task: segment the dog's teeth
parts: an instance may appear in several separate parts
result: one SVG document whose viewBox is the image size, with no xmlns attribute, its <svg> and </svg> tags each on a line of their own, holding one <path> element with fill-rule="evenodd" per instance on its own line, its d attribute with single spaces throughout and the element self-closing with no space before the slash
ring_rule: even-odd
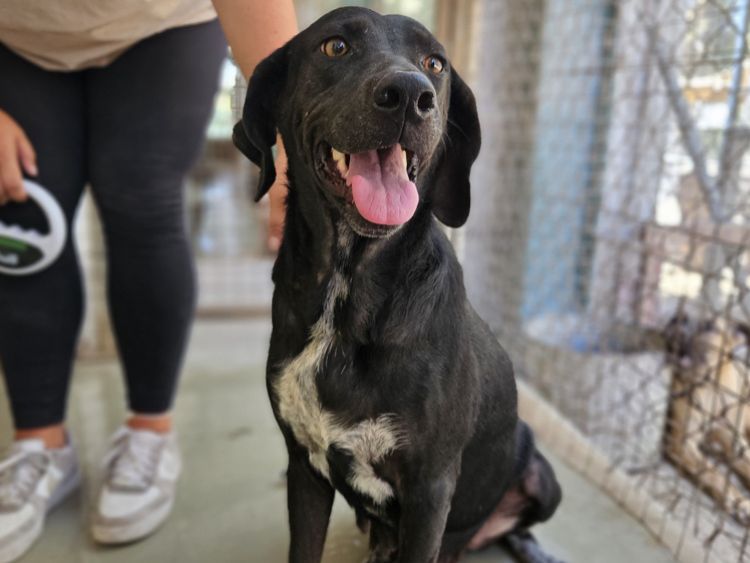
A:
<svg viewBox="0 0 750 563">
<path fill-rule="evenodd" d="M 402 149 L 402 157 L 403 165 L 406 170 L 407 167 L 407 155 L 406 150 Z"/>
<path fill-rule="evenodd" d="M 348 172 L 348 167 L 346 163 L 346 155 L 343 153 L 332 148 L 332 159 L 336 162 L 337 168 L 341 175 L 341 176 L 345 178 Z"/>
</svg>

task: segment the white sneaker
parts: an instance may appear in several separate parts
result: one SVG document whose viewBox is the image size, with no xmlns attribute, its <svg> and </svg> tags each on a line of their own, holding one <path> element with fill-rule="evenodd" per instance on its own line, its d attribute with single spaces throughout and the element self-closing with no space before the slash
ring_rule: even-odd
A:
<svg viewBox="0 0 750 563">
<path fill-rule="evenodd" d="M 41 534 L 46 514 L 74 490 L 80 483 L 80 472 L 74 448 L 70 445 L 57 449 L 46 449 L 42 440 L 35 439 L 14 441 L 7 458 L 0 463 L 0 563 L 6 563 L 16 560 L 24 554 Z"/>
<path fill-rule="evenodd" d="M 105 459 L 107 473 L 101 490 L 92 525 L 93 536 L 96 541 L 106 544 L 115 544 L 131 542 L 145 537 L 153 532 L 166 520 L 173 506 L 175 485 L 181 471 L 181 461 L 174 433 L 162 434 L 149 431 L 121 427 L 112 438 L 112 445 Z"/>
</svg>

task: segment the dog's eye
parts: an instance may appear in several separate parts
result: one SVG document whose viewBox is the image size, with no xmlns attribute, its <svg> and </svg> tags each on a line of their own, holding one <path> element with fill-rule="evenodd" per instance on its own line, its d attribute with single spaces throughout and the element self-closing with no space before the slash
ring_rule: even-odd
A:
<svg viewBox="0 0 750 563">
<path fill-rule="evenodd" d="M 435 55 L 429 55 L 422 60 L 422 66 L 429 72 L 436 74 L 440 74 L 444 68 L 444 64 L 441 58 Z"/>
<path fill-rule="evenodd" d="M 321 51 L 327 56 L 333 58 L 345 55 L 349 50 L 349 46 L 343 38 L 339 37 L 334 37 L 326 40 L 321 46 Z"/>
</svg>

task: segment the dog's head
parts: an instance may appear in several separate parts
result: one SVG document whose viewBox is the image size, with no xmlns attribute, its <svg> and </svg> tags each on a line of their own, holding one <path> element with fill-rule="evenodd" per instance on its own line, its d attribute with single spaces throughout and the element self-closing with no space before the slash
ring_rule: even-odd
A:
<svg viewBox="0 0 750 563">
<path fill-rule="evenodd" d="M 276 179 L 271 149 L 279 129 L 290 157 L 290 174 L 295 178 L 312 176 L 315 194 L 343 216 L 357 233 L 367 236 L 386 236 L 411 219 L 419 205 L 426 206 L 445 224 L 456 227 L 465 223 L 470 208 L 469 173 L 480 147 L 480 132 L 474 96 L 452 67 L 441 44 L 418 22 L 402 16 L 383 16 L 362 8 L 343 8 L 327 14 L 260 63 L 249 82 L 242 120 L 235 128 L 234 142 L 261 170 L 256 199 L 261 198 Z"/>
</svg>

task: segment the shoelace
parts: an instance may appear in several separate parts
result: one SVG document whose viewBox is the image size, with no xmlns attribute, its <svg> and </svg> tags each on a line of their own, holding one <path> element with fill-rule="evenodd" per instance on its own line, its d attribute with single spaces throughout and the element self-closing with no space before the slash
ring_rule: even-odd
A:
<svg viewBox="0 0 750 563">
<path fill-rule="evenodd" d="M 115 437 L 113 446 L 105 457 L 104 464 L 109 469 L 108 478 L 108 485 L 123 490 L 145 490 L 151 485 L 155 476 L 164 440 L 148 438 L 136 432 L 126 432 Z"/>
<path fill-rule="evenodd" d="M 0 510 L 15 510 L 23 506 L 35 489 L 47 468 L 50 462 L 49 457 L 40 452 L 16 451 L 0 464 Z"/>
</svg>

